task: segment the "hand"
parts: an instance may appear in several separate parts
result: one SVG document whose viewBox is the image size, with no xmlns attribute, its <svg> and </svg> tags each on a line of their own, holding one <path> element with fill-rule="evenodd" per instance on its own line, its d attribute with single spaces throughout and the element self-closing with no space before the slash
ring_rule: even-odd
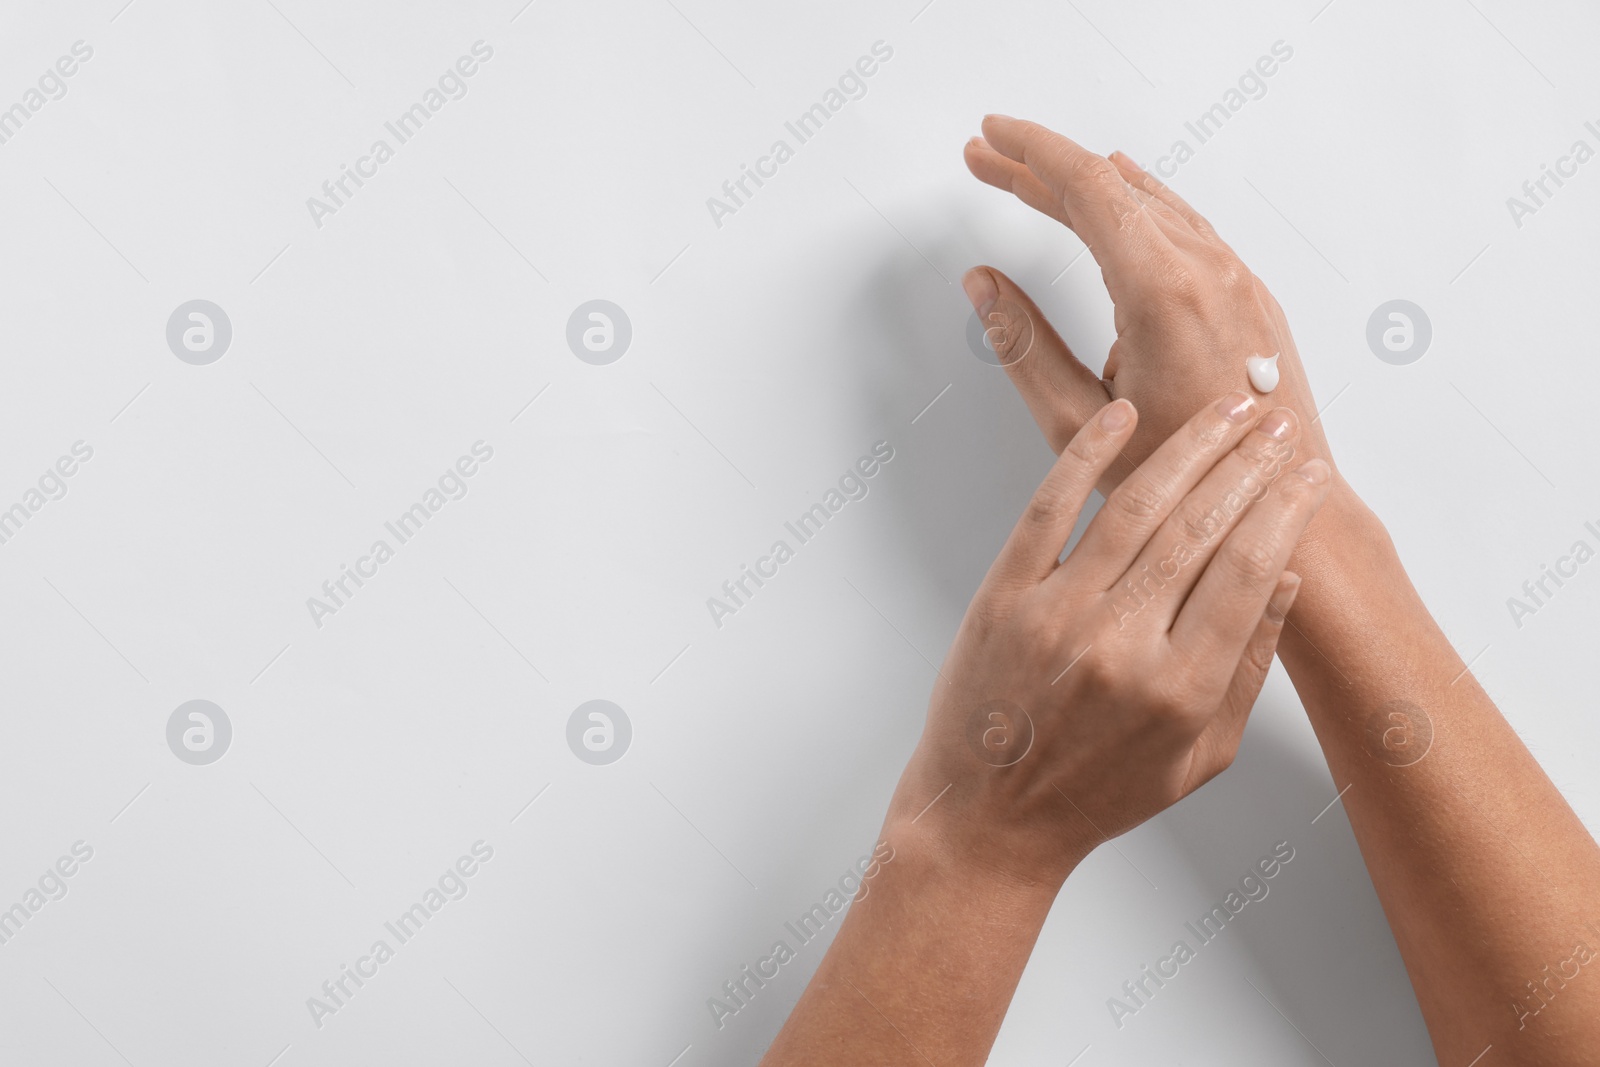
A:
<svg viewBox="0 0 1600 1067">
<path fill-rule="evenodd" d="M 1022 201 L 1068 226 L 1083 240 L 1099 265 L 1115 308 L 1116 338 L 1104 366 L 1103 382 L 1078 361 L 1026 294 L 996 269 L 975 267 L 962 281 L 993 343 L 1053 449 L 1059 452 L 1093 412 L 1111 398 L 1128 398 L 1138 406 L 1141 425 L 1126 451 L 1109 469 L 1104 487 L 1109 489 L 1180 427 L 1198 405 L 1232 388 L 1253 392 L 1246 376 L 1246 356 L 1279 354 L 1280 382 L 1269 401 L 1292 407 L 1302 419 L 1302 454 L 1333 460 L 1315 420 L 1317 410 L 1284 315 L 1276 300 L 1197 211 L 1122 154 L 1102 157 L 1037 124 L 991 114 L 983 122 L 984 137 L 971 139 L 964 151 L 967 166 L 978 179 L 1016 194 Z"/>
<path fill-rule="evenodd" d="M 1296 461 L 1301 421 L 1289 407 L 1260 416 L 1258 403 L 1235 392 L 1196 414 L 1112 492 L 1070 556 L 1058 562 L 1088 494 L 1137 433 L 1135 407 L 1124 399 L 1106 406 L 1072 437 L 1010 536 L 969 607 L 936 686 L 923 737 L 895 795 L 886 834 L 892 840 L 924 840 L 969 868 L 1031 886 L 1057 888 L 1075 863 L 1105 839 L 1124 832 L 1198 788 L 1231 763 L 1300 579 L 1285 570 L 1290 552 L 1329 489 L 1330 467 L 1315 458 L 1284 474 Z"/>
</svg>

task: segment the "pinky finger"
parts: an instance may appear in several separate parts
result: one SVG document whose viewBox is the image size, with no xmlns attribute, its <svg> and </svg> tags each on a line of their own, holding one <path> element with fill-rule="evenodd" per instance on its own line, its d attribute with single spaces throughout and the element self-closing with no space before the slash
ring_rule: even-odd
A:
<svg viewBox="0 0 1600 1067">
<path fill-rule="evenodd" d="M 1294 572 L 1285 572 L 1280 578 L 1237 665 L 1218 714 L 1201 734 L 1211 751 L 1223 753 L 1225 766 L 1237 751 L 1251 711 L 1270 670 L 1287 615 L 1300 589 L 1301 579 Z"/>
</svg>

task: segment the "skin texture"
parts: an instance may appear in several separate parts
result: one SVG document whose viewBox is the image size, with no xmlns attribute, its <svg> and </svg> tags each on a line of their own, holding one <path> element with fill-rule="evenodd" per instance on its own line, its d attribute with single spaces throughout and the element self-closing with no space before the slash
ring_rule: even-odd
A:
<svg viewBox="0 0 1600 1067">
<path fill-rule="evenodd" d="M 1069 872 L 1098 844 L 1137 825 L 1197 789 L 1231 763 L 1300 580 L 1285 570 L 1289 555 L 1332 483 L 1325 461 L 1298 459 L 1301 422 L 1287 407 L 1269 411 L 1240 391 L 1201 408 L 1114 490 L 1066 561 L 1057 562 L 1090 493 L 1138 434 L 1135 407 L 1124 399 L 1105 406 L 1070 440 L 1002 549 L 967 611 L 934 691 L 924 732 L 895 792 L 881 837 L 894 851 L 854 904 L 808 990 L 762 1062 L 776 1064 L 982 1063 L 1050 905 Z"/>
<path fill-rule="evenodd" d="M 1036 124 L 990 115 L 964 152 L 972 174 L 1073 229 L 1096 258 L 1115 306 L 1116 335 L 1102 380 L 1080 364 L 1024 292 L 994 268 L 975 268 L 963 281 L 996 350 L 1059 459 L 975 597 L 937 683 L 923 737 L 898 786 L 883 831 L 896 852 L 859 899 L 763 1064 L 980 1064 L 985 1057 L 1061 881 L 1090 850 L 1188 794 L 1230 762 L 1275 646 L 1307 709 L 1409 973 L 1442 1065 L 1590 1065 L 1600 1050 L 1600 849 L 1462 663 L 1418 597 L 1383 526 L 1336 470 L 1282 308 L 1199 214 L 1119 153 L 1105 159 Z M 1277 353 L 1281 378 L 1263 425 L 1292 414 L 1281 437 L 1202 427 L 1223 418 L 1207 399 L 1247 386 L 1244 357 Z M 1053 565 L 1092 484 L 1108 495 L 1106 507 L 1064 565 Z M 1109 399 L 1137 406 L 1138 425 L 1113 429 L 1100 422 Z M 1174 544 L 1201 545 L 1171 576 Z M 1315 484 L 1292 473 L 1297 464 L 1328 479 Z"/>
</svg>

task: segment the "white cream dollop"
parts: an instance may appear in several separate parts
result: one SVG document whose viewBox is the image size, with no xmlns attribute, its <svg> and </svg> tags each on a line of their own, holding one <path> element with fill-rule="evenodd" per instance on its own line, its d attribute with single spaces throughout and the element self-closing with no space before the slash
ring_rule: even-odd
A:
<svg viewBox="0 0 1600 1067">
<path fill-rule="evenodd" d="M 1270 357 L 1263 357 L 1259 355 L 1252 355 L 1246 359 L 1247 374 L 1252 385 L 1257 391 L 1265 394 L 1270 393 L 1278 386 L 1280 378 L 1277 362 L 1280 354 L 1276 353 Z"/>
</svg>

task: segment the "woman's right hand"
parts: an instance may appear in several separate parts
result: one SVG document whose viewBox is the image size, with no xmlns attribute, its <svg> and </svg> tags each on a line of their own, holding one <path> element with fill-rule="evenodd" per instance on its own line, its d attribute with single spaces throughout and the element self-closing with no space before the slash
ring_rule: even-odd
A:
<svg viewBox="0 0 1600 1067">
<path fill-rule="evenodd" d="M 1238 391 L 1203 407 L 1113 491 L 1065 562 L 1059 559 L 1089 493 L 1136 433 L 1137 412 L 1127 399 L 1107 404 L 1066 445 L 973 599 L 937 682 L 924 734 L 896 792 L 885 833 L 890 841 L 927 843 L 963 869 L 1028 886 L 1058 887 L 1073 865 L 1103 840 L 1126 831 L 1196 789 L 1231 763 L 1299 580 L 1285 571 L 1290 552 L 1329 490 L 1331 469 L 1321 458 L 1298 464 L 1301 421 L 1290 408 L 1277 408 L 1262 417 L 1256 400 Z"/>
</svg>

